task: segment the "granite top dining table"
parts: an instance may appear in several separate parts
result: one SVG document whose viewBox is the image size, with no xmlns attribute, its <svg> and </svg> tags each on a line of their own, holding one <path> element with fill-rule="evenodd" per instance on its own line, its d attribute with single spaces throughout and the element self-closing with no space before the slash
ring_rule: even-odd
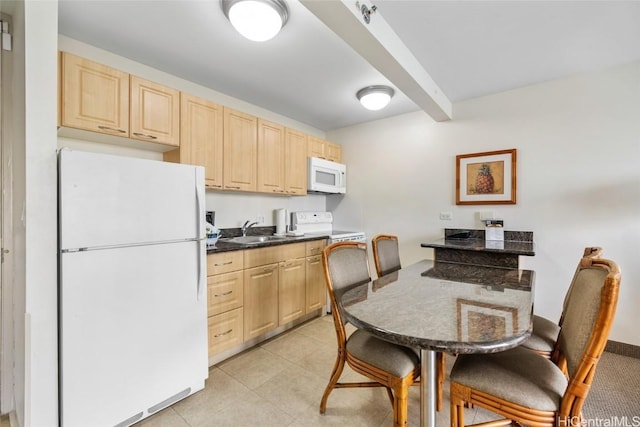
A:
<svg viewBox="0 0 640 427">
<path fill-rule="evenodd" d="M 373 281 L 335 293 L 339 308 L 350 323 L 390 342 L 421 349 L 421 426 L 435 427 L 436 352 L 463 353 L 487 353 L 503 351 L 518 345 L 529 337 L 532 327 L 534 290 L 534 272 L 530 270 L 500 268 L 423 260 Z"/>
</svg>

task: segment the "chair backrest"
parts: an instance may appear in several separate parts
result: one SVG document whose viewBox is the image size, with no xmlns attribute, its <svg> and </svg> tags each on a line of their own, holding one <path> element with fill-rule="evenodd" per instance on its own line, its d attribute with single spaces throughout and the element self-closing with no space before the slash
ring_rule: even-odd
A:
<svg viewBox="0 0 640 427">
<path fill-rule="evenodd" d="M 336 293 L 347 289 L 370 281 L 369 265 L 367 251 L 367 244 L 359 242 L 339 242 L 326 247 L 323 253 L 323 263 L 325 274 L 325 279 L 331 302 L 332 308 L 332 312 L 337 328 L 345 323 L 338 308 L 336 297 Z"/>
<path fill-rule="evenodd" d="M 386 274 L 399 270 L 401 268 L 401 264 L 399 256 L 398 241 L 397 236 L 391 235 L 381 234 L 376 236 L 372 239 L 372 243 L 374 260 L 377 276 L 381 277 Z"/>
<path fill-rule="evenodd" d="M 582 259 L 575 276 L 574 289 L 568 298 L 564 317 L 557 343 L 557 363 L 566 363 L 569 379 L 569 383 L 561 405 L 560 416 L 580 416 L 583 404 L 592 382 L 596 367 L 605 347 L 613 321 L 617 304 L 621 274 L 618 265 L 613 261 L 601 258 L 595 258 L 587 256 Z"/>
<path fill-rule="evenodd" d="M 569 287 L 565 295 L 563 303 L 563 308 L 561 317 L 559 323 L 560 326 L 562 323 L 567 303 L 574 286 L 578 272 L 582 263 L 585 258 L 601 258 L 602 254 L 602 247 L 586 247 L 583 252 L 583 256 L 579 262 L 571 282 Z"/>
</svg>

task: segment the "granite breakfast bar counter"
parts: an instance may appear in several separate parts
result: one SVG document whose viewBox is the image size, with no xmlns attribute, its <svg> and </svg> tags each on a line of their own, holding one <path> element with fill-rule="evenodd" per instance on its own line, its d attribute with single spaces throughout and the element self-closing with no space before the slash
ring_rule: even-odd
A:
<svg viewBox="0 0 640 427">
<path fill-rule="evenodd" d="M 485 240 L 484 230 L 454 229 L 445 229 L 445 238 L 421 244 L 422 247 L 434 249 L 434 260 L 438 262 L 446 262 L 519 269 L 519 256 L 535 256 L 535 244 L 533 240 L 533 232 L 509 231 L 504 231 L 504 240 Z"/>
</svg>

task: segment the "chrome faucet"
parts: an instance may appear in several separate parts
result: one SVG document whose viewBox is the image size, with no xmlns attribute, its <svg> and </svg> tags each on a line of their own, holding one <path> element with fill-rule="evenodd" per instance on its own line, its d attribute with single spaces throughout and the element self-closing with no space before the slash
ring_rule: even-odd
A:
<svg viewBox="0 0 640 427">
<path fill-rule="evenodd" d="M 242 236 L 246 236 L 247 231 L 252 227 L 258 224 L 258 222 L 252 222 L 251 224 L 249 220 L 247 220 L 243 225 L 241 228 Z"/>
</svg>

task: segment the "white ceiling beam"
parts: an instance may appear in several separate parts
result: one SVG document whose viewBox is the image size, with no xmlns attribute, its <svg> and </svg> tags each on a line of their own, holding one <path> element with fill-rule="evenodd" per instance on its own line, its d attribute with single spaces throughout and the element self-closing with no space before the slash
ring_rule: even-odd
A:
<svg viewBox="0 0 640 427">
<path fill-rule="evenodd" d="M 300 0 L 302 4 L 390 81 L 397 89 L 401 91 L 436 121 L 446 121 L 452 119 L 452 109 L 451 102 L 436 84 L 430 76 L 383 18 L 383 10 L 378 10 L 370 16 L 370 24 L 365 24 L 360 8 L 364 3 L 371 10 L 371 5 L 361 1 L 351 0 Z"/>
</svg>

